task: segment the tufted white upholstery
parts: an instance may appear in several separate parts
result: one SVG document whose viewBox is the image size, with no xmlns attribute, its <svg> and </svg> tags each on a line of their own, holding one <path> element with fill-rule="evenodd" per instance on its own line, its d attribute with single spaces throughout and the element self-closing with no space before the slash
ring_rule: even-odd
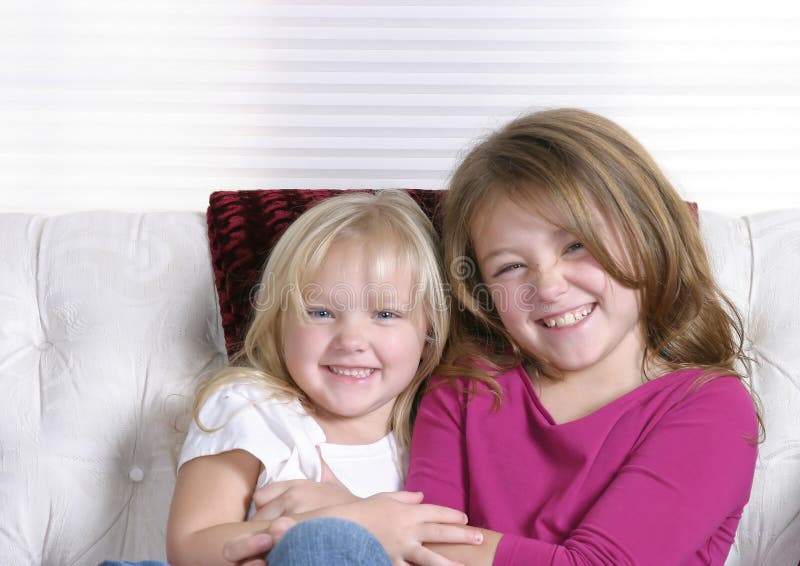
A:
<svg viewBox="0 0 800 566">
<path fill-rule="evenodd" d="M 174 478 L 176 460 L 195 384 L 201 372 L 223 365 L 225 360 L 203 215 L 186 213 L 170 214 L 81 213 L 57 216 L 0 215 L 0 505 L 0 565 L 94 565 L 104 558 L 164 558 L 164 531 Z"/>
<path fill-rule="evenodd" d="M 94 212 L 50 217 L 0 214 L 0 565 L 93 565 L 106 558 L 134 560 L 164 559 L 164 530 L 174 478 L 174 469 L 195 386 L 202 377 L 225 363 L 224 347 L 212 278 L 204 217 L 201 213 L 137 214 Z M 753 491 L 728 566 L 796 566 L 800 557 L 800 223 L 800 211 L 761 214 L 737 220 L 702 211 L 701 226 L 722 285 L 743 311 L 749 335 L 749 350 L 758 363 L 753 381 L 763 401 L 767 435 L 760 454 Z"/>
</svg>

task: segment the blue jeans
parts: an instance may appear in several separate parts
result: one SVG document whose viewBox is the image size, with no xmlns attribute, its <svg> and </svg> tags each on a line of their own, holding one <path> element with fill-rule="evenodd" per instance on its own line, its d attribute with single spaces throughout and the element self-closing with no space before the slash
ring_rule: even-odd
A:
<svg viewBox="0 0 800 566">
<path fill-rule="evenodd" d="M 269 566 L 391 566 L 391 561 L 381 545 L 367 530 L 355 523 L 346 520 L 334 518 L 318 518 L 302 522 L 288 530 L 281 540 L 267 556 Z"/>
</svg>

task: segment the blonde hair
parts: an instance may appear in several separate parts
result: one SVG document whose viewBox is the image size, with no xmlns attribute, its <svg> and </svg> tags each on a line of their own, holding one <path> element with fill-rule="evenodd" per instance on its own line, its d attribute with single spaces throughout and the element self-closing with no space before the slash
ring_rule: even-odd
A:
<svg viewBox="0 0 800 566">
<path fill-rule="evenodd" d="M 491 200 L 501 195 L 530 210 L 547 210 L 555 213 L 546 220 L 575 235 L 613 279 L 640 292 L 640 315 L 646 342 L 642 369 L 650 359 L 669 369 L 705 368 L 704 376 L 733 375 L 743 379 L 750 362 L 743 351 L 743 322 L 734 305 L 721 291 L 712 274 L 697 224 L 688 207 L 643 147 L 623 128 L 603 117 L 578 109 L 558 109 L 529 114 L 511 122 L 471 150 L 453 175 L 444 205 L 443 239 L 449 279 L 458 308 L 453 308 L 451 342 L 439 372 L 448 376 L 464 375 L 486 383 L 500 400 L 500 389 L 493 377 L 475 368 L 475 361 L 490 367 L 496 372 L 524 362 L 546 377 L 557 378 L 559 373 L 522 351 L 504 328 L 492 303 L 477 291 L 481 283 L 470 230 L 476 218 Z M 594 210 L 598 210 L 627 250 L 627 261 L 614 258 L 597 227 Z"/>
<path fill-rule="evenodd" d="M 231 366 L 223 370 L 199 390 L 195 400 L 193 414 L 199 428 L 206 430 L 199 420 L 200 409 L 211 394 L 223 384 L 245 380 L 263 384 L 266 394 L 299 399 L 312 414 L 314 408 L 309 398 L 296 384 L 285 365 L 282 352 L 285 312 L 289 307 L 305 318 L 303 290 L 323 263 L 331 246 L 337 242 L 357 240 L 364 243 L 366 253 L 375 260 L 378 271 L 386 271 L 388 264 L 406 263 L 412 274 L 413 316 L 423 315 L 427 323 L 426 343 L 419 366 L 409 386 L 398 396 L 392 412 L 390 426 L 399 444 L 409 444 L 417 394 L 422 383 L 439 363 L 448 334 L 449 318 L 437 236 L 431 222 L 412 198 L 401 190 L 383 190 L 375 193 L 351 192 L 332 197 L 313 206 L 291 224 L 272 250 L 263 272 L 254 301 L 254 316 L 247 331 L 242 349 L 232 357 Z"/>
</svg>

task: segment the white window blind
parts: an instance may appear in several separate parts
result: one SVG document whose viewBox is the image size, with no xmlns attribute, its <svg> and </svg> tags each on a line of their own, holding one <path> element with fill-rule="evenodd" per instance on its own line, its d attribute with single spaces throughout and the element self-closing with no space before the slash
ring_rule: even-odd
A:
<svg viewBox="0 0 800 566">
<path fill-rule="evenodd" d="M 209 192 L 217 189 L 403 187 L 441 188 L 471 140 L 524 111 L 571 105 L 599 112 L 621 123 L 646 145 L 685 197 L 708 209 L 732 213 L 800 206 L 800 18 L 790 2 L 696 2 L 508 1 L 494 6 L 484 0 L 377 1 L 149 0 L 3 0 L 0 13 L 0 210 L 64 210 L 80 208 L 204 209 Z"/>
</svg>

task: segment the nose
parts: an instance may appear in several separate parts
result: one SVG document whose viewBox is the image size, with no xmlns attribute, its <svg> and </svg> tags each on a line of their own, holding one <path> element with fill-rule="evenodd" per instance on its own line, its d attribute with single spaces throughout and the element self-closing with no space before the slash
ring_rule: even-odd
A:
<svg viewBox="0 0 800 566">
<path fill-rule="evenodd" d="M 536 287 L 536 291 L 535 295 L 537 303 L 552 303 L 557 301 L 568 289 L 569 285 L 557 261 L 555 264 L 545 266 L 539 265 L 535 274 L 534 283 Z"/>
<path fill-rule="evenodd" d="M 335 348 L 342 351 L 349 351 L 358 352 L 363 351 L 367 348 L 368 340 L 368 330 L 363 322 L 352 317 L 343 317 L 337 325 L 337 331 L 333 343 Z"/>
</svg>

